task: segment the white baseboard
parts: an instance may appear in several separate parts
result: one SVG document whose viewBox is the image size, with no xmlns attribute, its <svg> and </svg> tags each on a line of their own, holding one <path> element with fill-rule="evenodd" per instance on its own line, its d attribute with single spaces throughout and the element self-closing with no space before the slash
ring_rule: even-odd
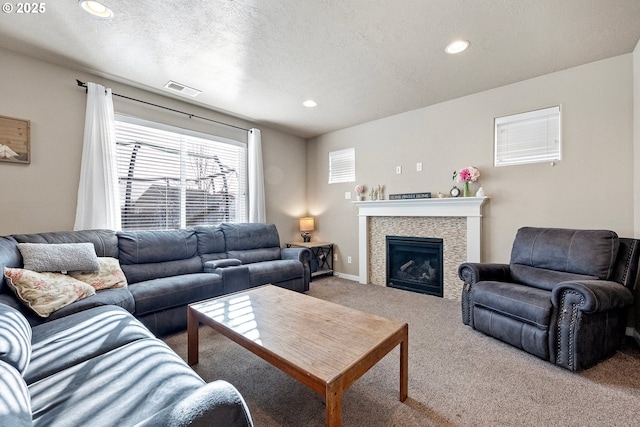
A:
<svg viewBox="0 0 640 427">
<path fill-rule="evenodd" d="M 355 281 L 359 281 L 359 276 L 352 275 L 343 273 L 334 272 L 334 276 L 342 278 L 348 280 Z"/>
</svg>

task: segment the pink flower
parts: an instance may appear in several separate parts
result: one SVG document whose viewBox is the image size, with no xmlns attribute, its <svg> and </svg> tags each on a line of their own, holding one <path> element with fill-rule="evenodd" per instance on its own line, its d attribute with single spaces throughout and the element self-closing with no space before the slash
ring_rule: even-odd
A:
<svg viewBox="0 0 640 427">
<path fill-rule="evenodd" d="M 357 194 L 361 194 L 364 193 L 365 189 L 365 186 L 363 185 L 359 185 L 359 184 L 355 186 L 355 191 Z"/>
<path fill-rule="evenodd" d="M 457 182 L 476 182 L 481 174 L 478 169 L 472 166 L 470 166 L 460 170 L 457 175 Z"/>
</svg>

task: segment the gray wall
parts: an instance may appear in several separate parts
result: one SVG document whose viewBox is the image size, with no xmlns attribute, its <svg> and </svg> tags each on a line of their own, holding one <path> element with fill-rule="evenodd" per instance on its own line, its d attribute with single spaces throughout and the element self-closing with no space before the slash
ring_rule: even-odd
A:
<svg viewBox="0 0 640 427">
<path fill-rule="evenodd" d="M 92 81 L 112 88 L 114 93 L 118 93 L 246 128 L 257 127 L 262 130 L 263 154 L 266 180 L 267 221 L 276 224 L 283 242 L 298 238 L 297 217 L 306 213 L 305 187 L 306 177 L 306 147 L 303 139 L 143 90 L 57 65 L 0 49 L 0 115 L 31 120 L 31 161 L 29 165 L 0 162 L 0 184 L 2 188 L 3 200 L 0 212 L 0 235 L 48 231 L 71 230 L 74 224 L 82 145 L 86 99 L 85 91 L 77 86 L 75 80 Z M 117 112 L 236 139 L 246 142 L 247 133 L 119 98 L 114 96 L 114 106 Z"/>
<path fill-rule="evenodd" d="M 358 244 L 357 209 L 344 197 L 347 191 L 353 192 L 354 183 L 328 185 L 328 152 L 351 147 L 356 149 L 356 181 L 367 186 L 383 184 L 386 194 L 425 191 L 448 193 L 452 185 L 452 172 L 471 164 L 481 170 L 480 182 L 490 199 L 486 206 L 483 222 L 483 261 L 507 263 L 516 229 L 524 225 L 611 229 L 623 236 L 634 236 L 634 179 L 633 120 L 633 56 L 629 54 L 566 70 L 323 135 L 307 142 L 308 188 L 308 211 L 319 219 L 315 239 L 336 242 L 339 258 L 335 269 L 347 275 L 358 276 Z M 562 105 L 562 160 L 553 165 L 545 163 L 497 168 L 493 166 L 493 119 L 497 117 L 546 107 Z M 423 162 L 423 172 L 416 172 L 416 162 Z M 395 166 L 402 166 L 403 174 L 395 174 Z M 353 263 L 346 264 L 349 255 Z"/>
</svg>

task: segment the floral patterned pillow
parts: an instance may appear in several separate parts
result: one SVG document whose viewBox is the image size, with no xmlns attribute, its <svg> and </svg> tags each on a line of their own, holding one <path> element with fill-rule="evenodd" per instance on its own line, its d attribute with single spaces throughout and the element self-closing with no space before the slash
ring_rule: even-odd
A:
<svg viewBox="0 0 640 427">
<path fill-rule="evenodd" d="M 10 287 L 22 301 L 41 317 L 48 317 L 51 313 L 76 301 L 95 294 L 95 289 L 87 284 L 65 274 L 48 272 L 37 272 L 25 269 L 4 267 L 4 274 Z"/>
<path fill-rule="evenodd" d="M 70 276 L 92 286 L 96 290 L 127 287 L 128 285 L 126 278 L 120 266 L 118 259 L 110 257 L 99 257 L 98 260 L 100 267 L 98 271 L 75 271 L 69 272 Z"/>
</svg>

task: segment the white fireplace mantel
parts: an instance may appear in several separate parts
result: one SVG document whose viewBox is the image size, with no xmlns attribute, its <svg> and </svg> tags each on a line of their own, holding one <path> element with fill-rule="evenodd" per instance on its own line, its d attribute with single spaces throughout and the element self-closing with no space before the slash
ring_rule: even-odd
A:
<svg viewBox="0 0 640 427">
<path fill-rule="evenodd" d="M 481 262 L 481 229 L 482 207 L 488 199 L 487 197 L 462 197 L 460 198 L 445 198 L 363 201 L 351 202 L 358 207 L 359 223 L 359 283 L 368 283 L 368 217 L 377 216 L 391 217 L 395 216 L 402 217 L 467 217 L 467 262 Z"/>
</svg>

